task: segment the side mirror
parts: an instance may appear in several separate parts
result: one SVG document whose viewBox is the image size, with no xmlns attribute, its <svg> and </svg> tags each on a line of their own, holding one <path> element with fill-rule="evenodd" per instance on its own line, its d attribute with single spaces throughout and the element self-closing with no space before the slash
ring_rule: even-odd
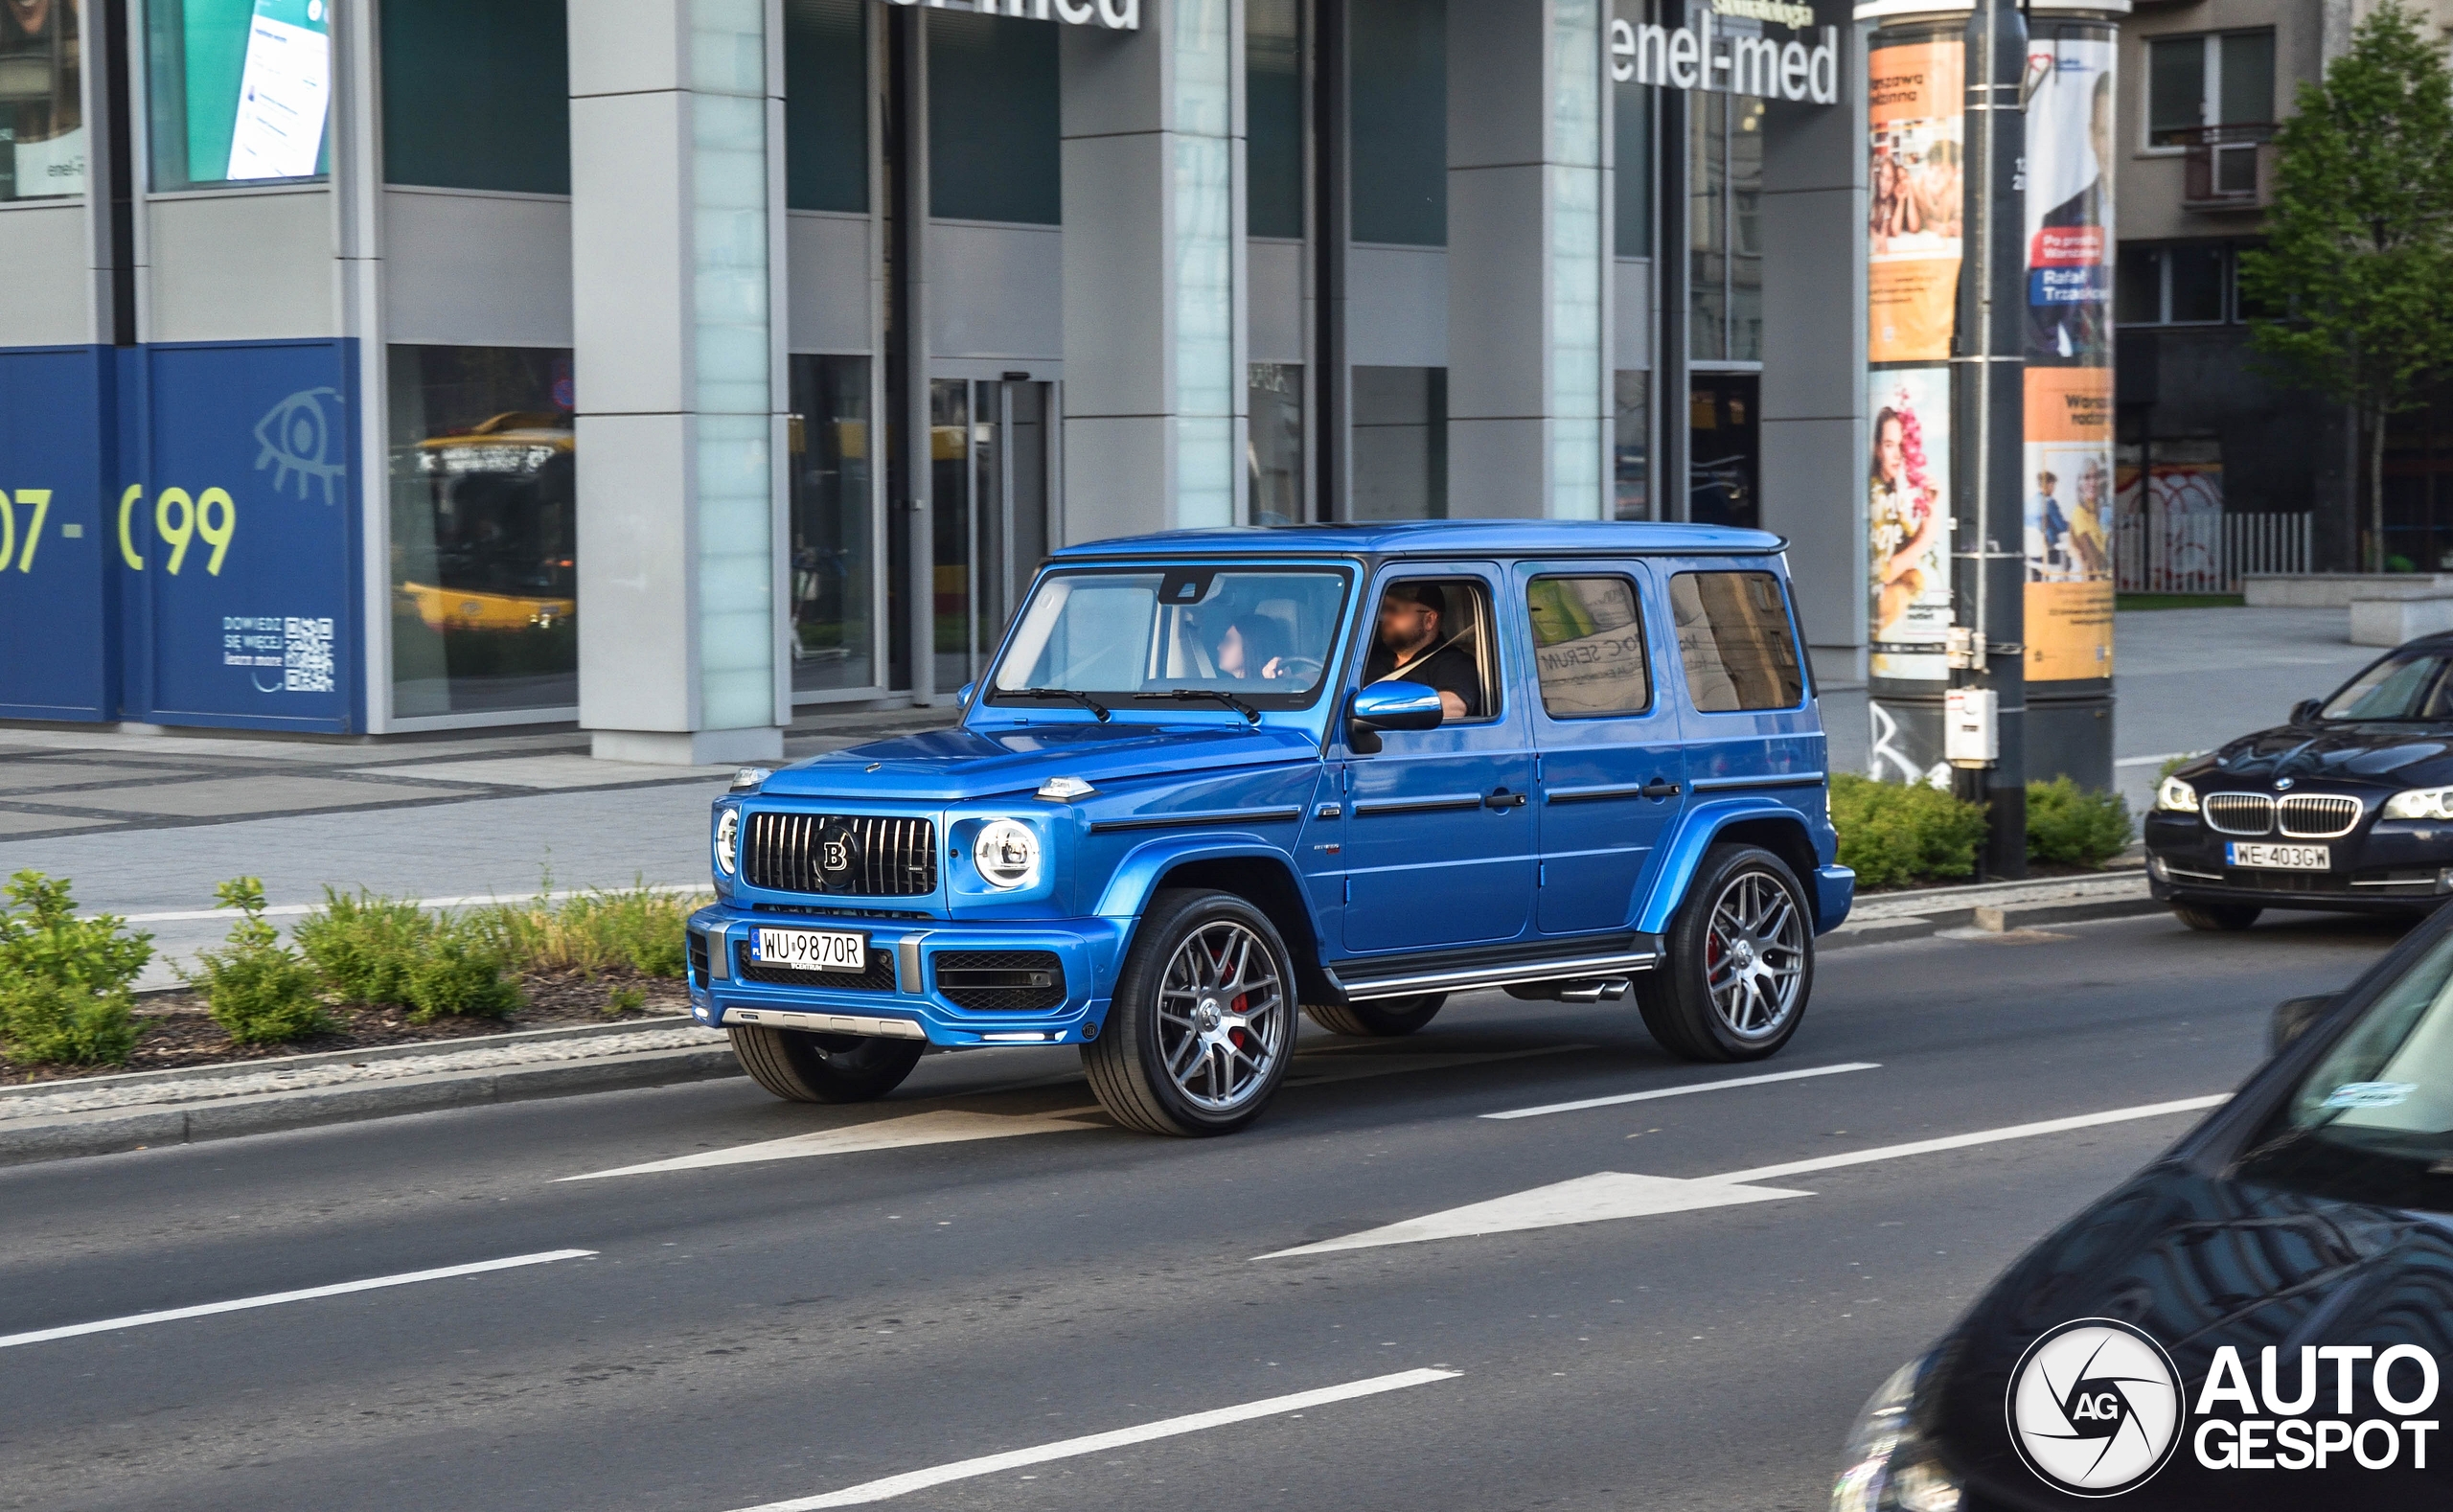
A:
<svg viewBox="0 0 2453 1512">
<path fill-rule="evenodd" d="M 2288 722 L 2295 725 L 2312 722 L 2323 706 L 2322 699 L 2308 699 L 2295 703 L 2291 710 Z"/>
<path fill-rule="evenodd" d="M 974 681 L 966 683 L 959 688 L 956 695 L 957 706 L 966 710 L 971 704 L 977 684 Z"/>
<path fill-rule="evenodd" d="M 2330 1007 L 2334 999 L 2327 994 L 2289 998 L 2278 1005 L 2273 1012 L 2270 1023 L 2269 1053 L 2278 1054 L 2290 1045 Z"/>
<path fill-rule="evenodd" d="M 1348 709 L 1349 744 L 1358 753 L 1372 754 L 1382 747 L 1377 733 L 1384 730 L 1427 730 L 1438 727 L 1445 716 L 1439 693 L 1426 686 L 1406 681 L 1382 681 L 1358 689 L 1351 697 Z"/>
</svg>

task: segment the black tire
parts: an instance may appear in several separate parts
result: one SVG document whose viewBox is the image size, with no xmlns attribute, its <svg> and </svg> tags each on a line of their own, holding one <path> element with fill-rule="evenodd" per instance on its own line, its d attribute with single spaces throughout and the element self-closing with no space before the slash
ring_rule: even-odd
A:
<svg viewBox="0 0 2453 1512">
<path fill-rule="evenodd" d="M 1410 1035 L 1429 1024 L 1444 1003 L 1445 994 L 1431 994 L 1409 997 L 1340 1005 L 1303 1004 L 1302 1013 L 1328 1033 L 1350 1037 L 1391 1038 Z"/>
<path fill-rule="evenodd" d="M 2192 930 L 2214 932 L 2230 932 L 2249 929 L 2263 909 L 2257 905 L 2175 902 L 2169 905 L 2172 914 Z"/>
<path fill-rule="evenodd" d="M 907 1076 L 927 1050 L 923 1042 L 814 1033 L 759 1025 L 739 1025 L 727 1030 L 738 1058 L 755 1082 L 774 1096 L 794 1102 L 845 1103 L 873 1100 L 896 1088 Z"/>
<path fill-rule="evenodd" d="M 1232 1133 L 1258 1117 L 1283 1080 L 1295 1040 L 1295 974 L 1289 951 L 1266 915 L 1240 896 L 1216 890 L 1164 889 L 1145 908 L 1101 1033 L 1080 1050 L 1090 1086 L 1106 1110 L 1126 1127 L 1158 1134 L 1203 1136 Z"/>
<path fill-rule="evenodd" d="M 1666 935 L 1663 961 L 1634 977 L 1635 994 L 1646 1027 L 1662 1048 L 1682 1059 L 1714 1062 L 1755 1060 L 1775 1055 L 1794 1034 L 1810 999 L 1815 957 L 1812 918 L 1802 887 L 1781 859 L 1759 847 L 1722 843 L 1708 850 Z M 1718 995 L 1713 983 L 1725 961 L 1735 961 L 1734 975 L 1723 975 Z"/>
</svg>

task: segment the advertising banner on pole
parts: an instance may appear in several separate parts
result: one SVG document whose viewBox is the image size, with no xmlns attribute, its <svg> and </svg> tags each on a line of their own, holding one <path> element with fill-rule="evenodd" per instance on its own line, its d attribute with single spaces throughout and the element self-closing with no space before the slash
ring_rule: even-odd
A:
<svg viewBox="0 0 2453 1512">
<path fill-rule="evenodd" d="M 1868 377 L 1868 412 L 1871 418 L 1868 486 L 1868 536 L 1870 560 L 1871 676 L 1892 679 L 1942 681 L 1948 674 L 1942 652 L 1951 621 L 1950 530 L 1950 373 L 1946 365 L 1876 371 Z"/>
<path fill-rule="evenodd" d="M 2038 81 L 2028 106 L 2028 309 L 2025 378 L 2026 677 L 2031 682 L 2104 679 L 2112 676 L 2114 509 L 2111 287 L 2116 42 L 2100 28 L 2040 29 L 2030 42 L 2029 74 Z"/>
<path fill-rule="evenodd" d="M 108 460 L 103 432 L 108 389 L 103 351 L 89 346 L 0 353 L 0 624 L 5 624 L 5 653 L 0 653 L 0 718 L 90 722 L 112 719 L 110 643 L 105 605 L 105 494 Z"/>
<path fill-rule="evenodd" d="M 348 341 L 155 346 L 145 351 L 139 453 L 112 503 L 109 528 L 134 622 L 128 717 L 160 722 L 349 732 L 365 728 L 360 660 L 355 378 Z"/>
<path fill-rule="evenodd" d="M 1869 175 L 1868 360 L 1873 363 L 1946 361 L 1953 334 L 1962 235 L 1963 42 L 1958 35 L 1888 38 L 1877 33 L 1868 46 Z"/>
</svg>

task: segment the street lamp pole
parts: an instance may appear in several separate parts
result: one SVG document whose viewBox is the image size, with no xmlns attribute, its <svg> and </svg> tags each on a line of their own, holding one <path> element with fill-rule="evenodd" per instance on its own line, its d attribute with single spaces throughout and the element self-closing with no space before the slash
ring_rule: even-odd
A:
<svg viewBox="0 0 2453 1512">
<path fill-rule="evenodd" d="M 1985 805 L 1988 828 L 1980 864 L 1986 878 L 2014 879 L 2026 875 L 2024 519 L 2021 493 L 2026 278 L 2023 208 L 2026 145 L 2023 87 L 2029 48 L 2026 19 L 2012 0 L 1978 0 L 1965 31 L 1965 130 L 1970 140 L 1962 180 L 1964 244 L 1952 361 L 1954 426 L 1953 628 L 1949 644 L 1952 688 L 1945 745 L 1959 797 Z"/>
</svg>

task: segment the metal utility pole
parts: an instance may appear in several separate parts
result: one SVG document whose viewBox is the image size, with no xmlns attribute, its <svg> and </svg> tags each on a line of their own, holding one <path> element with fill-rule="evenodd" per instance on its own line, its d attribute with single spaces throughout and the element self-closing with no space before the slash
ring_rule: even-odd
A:
<svg viewBox="0 0 2453 1512">
<path fill-rule="evenodd" d="M 1956 794 L 1987 807 L 1988 826 L 1980 873 L 1990 880 L 2026 876 L 2024 622 L 2023 389 L 2026 297 L 2024 217 L 2026 126 L 2022 90 L 2029 41 L 2025 18 L 2012 0 L 1978 0 L 1965 29 L 1966 170 L 1962 176 L 1964 245 L 1952 362 L 1954 401 L 1953 496 L 1958 505 L 1953 541 L 1954 623 L 1949 645 L 1952 686 L 1946 717 L 1945 752 L 1954 768 Z"/>
</svg>

